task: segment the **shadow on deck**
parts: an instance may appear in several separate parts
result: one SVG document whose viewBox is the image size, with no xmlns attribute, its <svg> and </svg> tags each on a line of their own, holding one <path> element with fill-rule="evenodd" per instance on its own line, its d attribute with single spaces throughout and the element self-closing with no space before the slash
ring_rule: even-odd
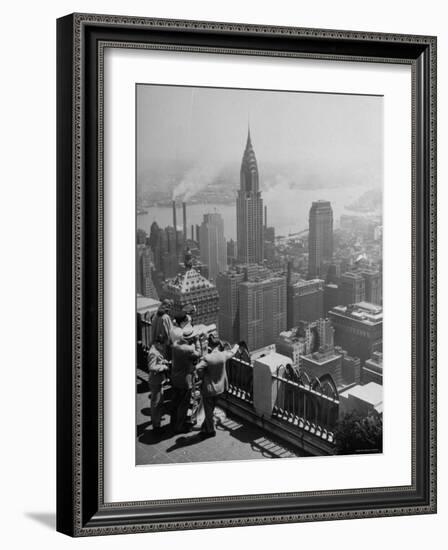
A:
<svg viewBox="0 0 448 550">
<path fill-rule="evenodd" d="M 174 434 L 169 427 L 169 415 L 165 414 L 162 424 L 163 430 L 160 435 L 155 436 L 151 426 L 148 392 L 137 393 L 137 428 L 136 461 L 137 465 L 153 464 L 220 461 L 227 460 L 241 460 L 281 458 L 289 458 L 301 456 L 307 456 L 307 453 L 266 432 L 261 428 L 221 408 L 217 408 L 215 412 L 216 428 L 216 437 L 203 440 L 199 437 L 200 424 L 196 426 L 192 432 L 182 435 Z"/>
</svg>

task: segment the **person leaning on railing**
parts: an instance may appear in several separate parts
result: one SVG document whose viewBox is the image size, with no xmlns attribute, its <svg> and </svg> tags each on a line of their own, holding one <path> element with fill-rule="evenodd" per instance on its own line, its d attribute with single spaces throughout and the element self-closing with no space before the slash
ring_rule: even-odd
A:
<svg viewBox="0 0 448 550">
<path fill-rule="evenodd" d="M 228 388 L 228 383 L 226 371 L 226 362 L 235 355 L 238 349 L 238 344 L 229 350 L 221 350 L 222 346 L 220 340 L 212 334 L 208 338 L 209 351 L 196 366 L 196 370 L 203 370 L 202 393 L 205 418 L 201 427 L 201 438 L 214 437 L 216 434 L 214 420 L 214 411 L 218 396 L 224 393 Z"/>
<path fill-rule="evenodd" d="M 166 378 L 169 369 L 168 362 L 163 355 L 164 351 L 164 344 L 160 340 L 154 342 L 149 351 L 148 356 L 148 365 L 149 377 L 148 381 L 151 394 L 150 401 L 152 428 L 154 433 L 159 433 L 161 429 L 160 425 L 162 417 L 163 397 L 163 384 Z"/>
</svg>

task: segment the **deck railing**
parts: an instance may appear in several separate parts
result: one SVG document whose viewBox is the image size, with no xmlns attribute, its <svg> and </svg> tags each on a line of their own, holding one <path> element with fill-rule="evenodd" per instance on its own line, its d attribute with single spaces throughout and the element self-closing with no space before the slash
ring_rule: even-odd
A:
<svg viewBox="0 0 448 550">
<path fill-rule="evenodd" d="M 235 397 L 251 404 L 253 403 L 253 367 L 251 363 L 234 357 L 228 361 L 226 366 L 229 385 L 228 392 Z"/>
<path fill-rule="evenodd" d="M 287 422 L 294 426 L 326 436 L 332 433 L 338 420 L 339 402 L 336 391 L 326 381 L 323 385 L 318 381 L 307 383 L 288 380 L 280 376 L 273 375 L 276 396 L 272 414 L 274 418 Z"/>
<path fill-rule="evenodd" d="M 332 433 L 338 421 L 339 401 L 336 388 L 327 381 L 321 381 L 316 378 L 312 379 L 304 373 L 300 376 L 296 375 L 294 380 L 287 378 L 288 372 L 282 365 L 272 377 L 272 392 L 273 400 L 272 417 L 280 421 L 315 434 L 328 440 L 332 440 Z M 253 405 L 254 401 L 253 384 L 254 368 L 250 362 L 237 358 L 233 358 L 227 362 L 227 372 L 229 383 L 228 393 L 234 397 Z"/>
</svg>

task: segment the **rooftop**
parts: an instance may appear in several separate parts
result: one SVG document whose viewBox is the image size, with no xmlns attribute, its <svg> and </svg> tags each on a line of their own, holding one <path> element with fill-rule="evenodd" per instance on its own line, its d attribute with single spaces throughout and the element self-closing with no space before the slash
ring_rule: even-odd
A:
<svg viewBox="0 0 448 550">
<path fill-rule="evenodd" d="M 325 282 L 324 280 L 315 278 L 317 279 L 304 280 L 306 279 L 300 279 L 292 283 L 294 287 L 303 287 L 318 286 L 322 286 Z"/>
<path fill-rule="evenodd" d="M 347 397 L 352 396 L 371 404 L 376 407 L 382 404 L 383 400 L 383 391 L 382 386 L 374 382 L 370 382 L 365 385 L 360 385 L 358 384 L 340 393 L 340 397 Z"/>
<path fill-rule="evenodd" d="M 311 354 L 301 356 L 301 358 L 305 359 L 306 361 L 314 363 L 318 365 L 323 365 L 334 360 L 342 355 L 335 350 L 335 349 L 323 352 L 318 351 Z"/>
<path fill-rule="evenodd" d="M 346 306 L 338 305 L 329 312 L 334 315 L 338 315 L 357 320 L 370 325 L 381 323 L 383 319 L 383 311 L 381 306 L 365 302 L 360 302 Z"/>
<path fill-rule="evenodd" d="M 267 355 L 261 356 L 255 359 L 254 366 L 256 369 L 257 364 L 263 364 L 274 370 L 280 365 L 285 365 L 291 362 L 291 359 L 287 356 L 272 351 Z"/>
<path fill-rule="evenodd" d="M 161 302 L 152 298 L 146 297 L 139 294 L 137 294 L 137 312 L 140 313 L 144 313 L 148 311 L 153 311 L 157 309 L 161 303 Z"/>
<path fill-rule="evenodd" d="M 185 272 L 178 275 L 173 279 L 167 280 L 166 286 L 168 289 L 175 290 L 183 294 L 189 293 L 194 291 L 203 290 L 213 290 L 217 288 L 208 280 L 204 277 L 194 268 L 189 268 Z"/>
<path fill-rule="evenodd" d="M 137 394 L 137 424 L 136 465 L 155 464 L 163 464 L 222 461 L 223 457 L 222 449 L 225 448 L 225 460 L 252 460 L 256 459 L 289 458 L 306 455 L 306 453 L 296 448 L 289 447 L 287 443 L 269 435 L 260 428 L 255 425 L 233 416 L 218 407 L 215 412 L 216 430 L 216 437 L 203 440 L 199 437 L 199 427 L 195 427 L 192 432 L 185 434 L 173 434 L 168 428 L 169 416 L 165 415 L 162 424 L 164 431 L 160 436 L 155 437 L 152 431 L 150 416 L 150 403 L 147 390 Z"/>
</svg>

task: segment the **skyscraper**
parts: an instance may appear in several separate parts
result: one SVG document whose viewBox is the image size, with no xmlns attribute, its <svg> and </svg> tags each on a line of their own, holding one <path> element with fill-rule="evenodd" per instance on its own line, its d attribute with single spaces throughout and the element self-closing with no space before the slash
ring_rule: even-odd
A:
<svg viewBox="0 0 448 550">
<path fill-rule="evenodd" d="M 213 213 L 209 214 L 205 214 L 200 229 L 200 256 L 201 262 L 208 266 L 208 276 L 211 281 L 215 282 L 218 273 L 223 272 L 227 270 L 227 248 L 224 236 L 224 223 L 220 213 Z"/>
<path fill-rule="evenodd" d="M 309 278 L 325 278 L 325 265 L 331 262 L 333 254 L 333 213 L 330 201 L 319 200 L 312 203 L 309 215 L 309 257 L 308 274 Z"/>
<path fill-rule="evenodd" d="M 306 281 L 302 279 L 298 281 L 288 281 L 287 290 L 287 328 L 297 327 L 300 321 L 314 321 L 322 317 L 324 313 L 324 300 L 323 281 L 319 279 L 314 279 Z"/>
<path fill-rule="evenodd" d="M 361 275 L 365 281 L 365 300 L 368 302 L 379 305 L 382 303 L 382 281 L 380 272 L 376 269 L 372 269 L 366 268 L 361 271 Z"/>
<path fill-rule="evenodd" d="M 158 295 L 152 277 L 152 272 L 154 267 L 153 260 L 153 254 L 149 245 L 143 244 L 138 244 L 136 251 L 136 291 L 143 296 L 158 300 Z"/>
<path fill-rule="evenodd" d="M 286 278 L 268 271 L 257 278 L 250 278 L 239 285 L 239 325 L 240 339 L 246 342 L 250 351 L 275 343 L 280 333 L 286 329 Z"/>
<path fill-rule="evenodd" d="M 245 274 L 241 268 L 238 267 L 228 270 L 226 273 L 219 273 L 216 279 L 216 285 L 219 296 L 219 306 L 218 325 L 220 337 L 228 342 L 233 343 L 239 341 L 239 285 L 245 279 Z"/>
<path fill-rule="evenodd" d="M 354 272 L 347 272 L 341 276 L 339 288 L 339 300 L 340 304 L 345 306 L 351 304 L 364 301 L 366 299 L 365 288 L 365 280 L 361 274 Z"/>
<path fill-rule="evenodd" d="M 259 177 L 257 163 L 251 141 L 250 130 L 248 132 L 246 147 L 243 156 L 240 173 L 240 187 L 237 198 L 237 236 L 238 262 L 242 264 L 260 263 L 264 260 L 263 241 L 263 202 L 259 188 Z"/>
</svg>

